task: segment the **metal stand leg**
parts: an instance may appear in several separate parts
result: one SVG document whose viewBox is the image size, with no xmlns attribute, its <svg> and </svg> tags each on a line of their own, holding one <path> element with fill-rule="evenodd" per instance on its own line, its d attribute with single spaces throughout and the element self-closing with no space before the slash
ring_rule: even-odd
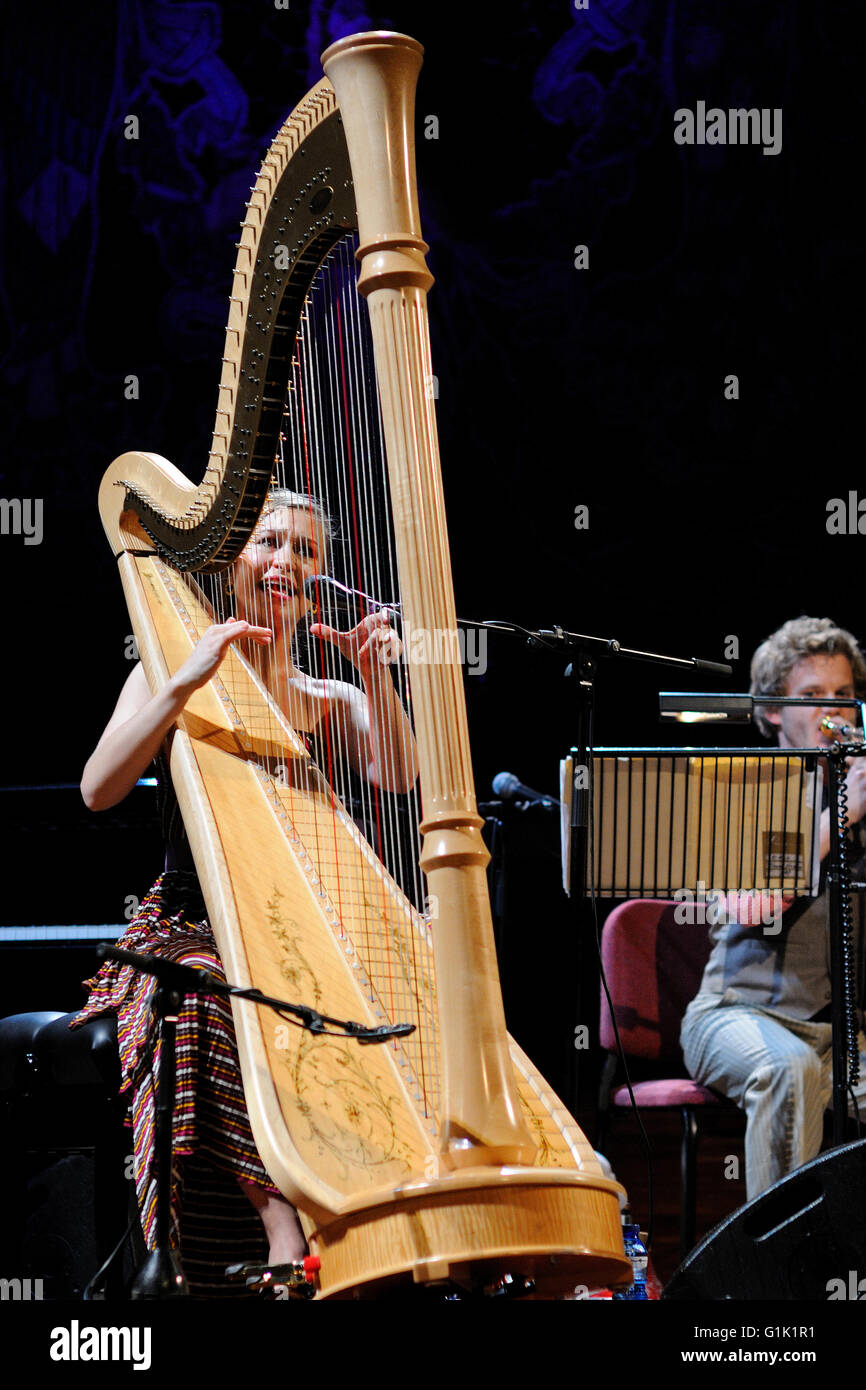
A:
<svg viewBox="0 0 866 1390">
<path fill-rule="evenodd" d="M 681 1111 L 682 1122 L 681 1172 L 680 1249 L 681 1261 L 685 1258 L 695 1244 L 696 1214 L 696 1166 L 697 1144 L 697 1123 L 694 1110 L 684 1106 Z"/>
</svg>

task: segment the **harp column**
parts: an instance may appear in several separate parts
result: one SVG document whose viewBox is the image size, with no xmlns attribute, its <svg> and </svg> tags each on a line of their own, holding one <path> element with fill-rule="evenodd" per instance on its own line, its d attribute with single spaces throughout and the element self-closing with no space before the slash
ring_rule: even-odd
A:
<svg viewBox="0 0 866 1390">
<path fill-rule="evenodd" d="M 416 194 L 413 121 L 415 87 L 424 49 L 405 35 L 373 32 L 334 43 L 321 58 L 342 112 L 354 182 L 359 228 L 360 291 L 368 300 L 382 409 L 409 659 L 409 676 L 418 743 L 423 814 L 421 862 L 437 912 L 432 923 L 439 1006 L 443 1079 L 440 1156 L 447 1167 L 533 1162 L 537 1152 L 521 1114 L 508 1047 L 486 882 L 487 854 L 474 795 L 432 389 L 426 295 L 434 280 L 426 265 Z"/>
</svg>

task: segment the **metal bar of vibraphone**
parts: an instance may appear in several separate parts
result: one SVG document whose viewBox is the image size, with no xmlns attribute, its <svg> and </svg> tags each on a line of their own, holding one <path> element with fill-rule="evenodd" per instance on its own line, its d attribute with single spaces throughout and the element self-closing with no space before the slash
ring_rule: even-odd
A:
<svg viewBox="0 0 866 1390">
<path fill-rule="evenodd" d="M 743 784 L 742 803 L 743 813 L 740 817 L 740 832 L 737 865 L 737 870 L 735 876 L 736 883 L 742 883 L 744 858 L 745 852 L 745 812 L 748 790 L 744 777 Z"/>
<path fill-rule="evenodd" d="M 723 881 L 726 890 L 730 885 L 729 869 L 730 865 L 730 838 L 731 816 L 734 781 L 734 760 L 732 759 L 730 764 L 727 793 L 724 840 L 724 858 Z"/>
<path fill-rule="evenodd" d="M 762 866 L 763 877 L 767 881 L 765 886 L 769 888 L 769 877 L 772 861 L 772 828 L 774 823 L 773 816 L 776 797 L 776 786 L 775 769 L 770 769 L 770 790 L 769 823 L 770 829 L 768 843 L 766 847 L 766 861 Z M 789 756 L 785 757 L 785 767 L 789 766 Z"/>
<path fill-rule="evenodd" d="M 697 856 L 696 873 L 697 881 L 701 882 L 701 855 L 703 831 L 704 789 L 704 781 L 705 763 L 703 752 L 700 759 L 699 796 L 698 807 L 697 846 Z"/>
<path fill-rule="evenodd" d="M 601 876 L 604 861 L 602 857 L 603 831 L 606 816 L 605 807 L 605 798 L 610 791 L 607 775 L 606 760 L 600 758 L 597 763 L 596 774 L 600 778 L 601 791 L 599 809 L 598 832 L 596 839 L 596 853 L 598 857 L 599 873 L 597 880 L 597 892 L 603 892 Z M 614 819 L 614 828 L 616 827 L 615 814 L 615 799 L 613 813 Z M 614 832 L 614 844 L 617 836 Z"/>
<path fill-rule="evenodd" d="M 659 890 L 658 885 L 658 835 L 660 804 L 661 780 L 661 760 L 656 758 L 656 783 L 655 806 L 655 817 L 654 821 L 656 833 L 653 838 L 653 896 L 657 896 Z"/>
<path fill-rule="evenodd" d="M 779 875 L 780 891 L 784 891 L 786 872 L 788 839 L 787 835 L 790 773 L 791 773 L 791 761 L 788 757 L 785 766 L 784 799 L 783 803 L 782 820 L 781 855 L 780 871 Z"/>
<path fill-rule="evenodd" d="M 717 755 L 714 760 L 712 786 L 710 844 L 709 869 L 706 882 L 708 887 L 712 888 L 716 882 L 715 864 L 716 854 L 716 827 L 718 796 L 718 780 L 719 760 Z"/>
<path fill-rule="evenodd" d="M 681 840 L 682 849 L 681 866 L 681 882 L 684 884 L 686 880 L 687 856 L 686 843 L 686 837 L 682 835 Z M 688 824 L 690 779 L 686 776 L 685 784 L 684 824 Z"/>
<path fill-rule="evenodd" d="M 762 780 L 762 769 L 759 768 L 755 791 L 755 807 L 754 818 L 756 826 L 760 821 L 760 811 Z M 753 838 L 752 851 L 751 880 L 751 887 L 754 888 L 756 882 L 757 872 L 757 836 Z"/>
<path fill-rule="evenodd" d="M 611 889 L 615 890 L 617 882 L 617 856 L 619 841 L 619 783 L 618 766 L 616 761 L 613 761 L 613 782 L 614 806 L 613 815 L 614 839 L 612 861 L 612 878 Z"/>
<path fill-rule="evenodd" d="M 813 833 L 808 847 L 804 845 L 803 866 L 804 876 L 811 884 L 814 868 L 814 848 L 815 838 Z M 802 767 L 801 779 L 804 783 L 808 778 L 812 778 L 813 783 L 811 793 L 812 805 L 816 804 L 817 779 L 816 775 L 817 769 L 813 770 L 804 763 Z M 798 819 L 797 832 L 799 845 L 802 832 L 802 806 L 804 798 L 802 787 L 798 799 Z"/>
<path fill-rule="evenodd" d="M 632 813 L 632 776 L 633 762 L 629 758 L 627 773 L 627 802 L 626 825 L 627 829 L 626 840 L 626 885 L 630 884 L 631 880 L 631 835 Z"/>
</svg>

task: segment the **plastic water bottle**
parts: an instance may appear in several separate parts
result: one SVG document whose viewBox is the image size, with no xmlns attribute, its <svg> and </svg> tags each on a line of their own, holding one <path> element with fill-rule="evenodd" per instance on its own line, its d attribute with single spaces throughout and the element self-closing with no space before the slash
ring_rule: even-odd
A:
<svg viewBox="0 0 866 1390">
<path fill-rule="evenodd" d="M 647 1277 L 648 1255 L 642 1240 L 639 1225 L 630 1223 L 630 1214 L 626 1210 L 623 1214 L 623 1238 L 626 1256 L 631 1260 L 633 1272 L 633 1281 L 630 1287 L 614 1291 L 614 1298 L 622 1300 L 647 1300 Z"/>
</svg>

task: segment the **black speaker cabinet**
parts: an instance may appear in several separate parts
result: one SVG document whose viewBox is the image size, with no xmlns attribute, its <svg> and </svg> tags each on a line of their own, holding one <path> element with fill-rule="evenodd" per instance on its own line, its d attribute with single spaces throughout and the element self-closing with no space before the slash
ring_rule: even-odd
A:
<svg viewBox="0 0 866 1390">
<path fill-rule="evenodd" d="M 705 1237 L 680 1266 L 664 1290 L 664 1300 L 799 1300 L 866 1299 L 866 1139 L 829 1151 L 790 1174 L 730 1216 Z"/>
<path fill-rule="evenodd" d="M 72 1033 L 68 1017 L 55 1011 L 11 1016 L 0 1020 L 0 1250 L 0 1277 L 12 1282 L 12 1295 L 4 1284 L 3 1296 L 50 1300 L 78 1298 L 121 1237 L 128 1222 L 133 1183 L 127 1179 L 132 1138 L 122 1123 L 127 1101 L 118 1095 L 120 1077 L 114 1021 L 103 1017 Z M 123 1269 L 117 1261 L 110 1286 L 116 1297 L 122 1288 Z"/>
</svg>

